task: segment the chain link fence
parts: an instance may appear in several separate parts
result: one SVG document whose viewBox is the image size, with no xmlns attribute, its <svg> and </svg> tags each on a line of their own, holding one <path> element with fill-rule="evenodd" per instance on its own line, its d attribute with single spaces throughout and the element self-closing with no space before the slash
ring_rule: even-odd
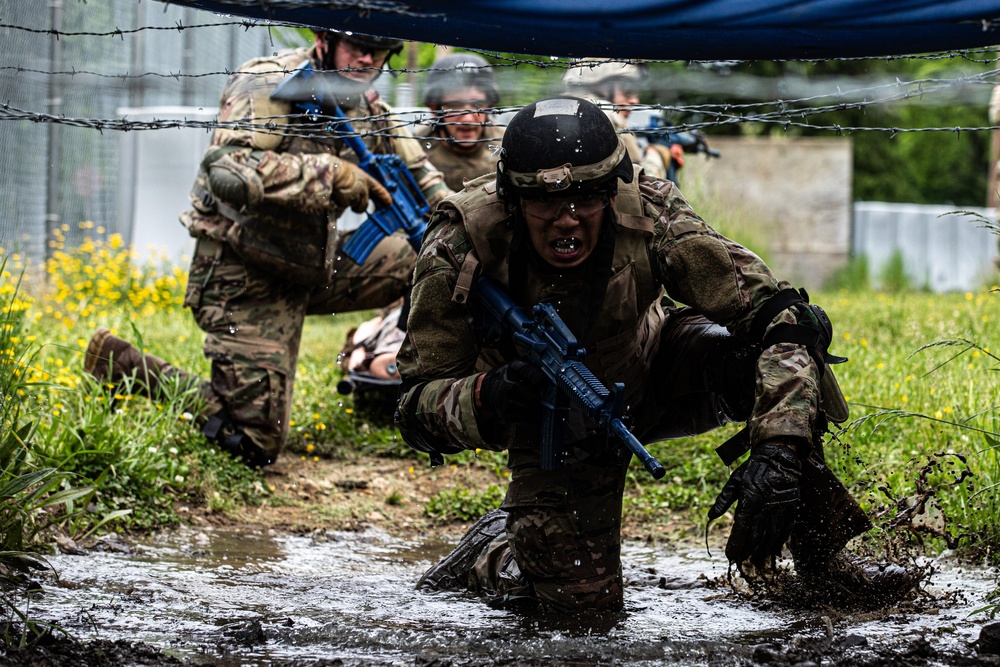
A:
<svg viewBox="0 0 1000 667">
<path fill-rule="evenodd" d="M 169 105 L 216 110 L 226 74 L 248 59 L 286 47 L 276 43 L 276 32 L 260 26 L 248 30 L 233 19 L 174 5 L 135 0 L 109 0 L 102 2 L 56 0 L 46 3 L 0 0 L 0 103 L 10 108 L 66 118 L 114 119 L 119 109 Z M 122 133 L 55 122 L 0 121 L 0 182 L 5 197 L 0 222 L 0 247 L 40 261 L 55 229 L 61 227 L 70 246 L 94 231 L 81 229 L 80 222 L 88 221 L 108 234 L 117 232 L 130 242 L 129 220 L 121 212 L 121 188 L 123 151 Z M 186 26 L 212 24 L 193 29 Z"/>
</svg>

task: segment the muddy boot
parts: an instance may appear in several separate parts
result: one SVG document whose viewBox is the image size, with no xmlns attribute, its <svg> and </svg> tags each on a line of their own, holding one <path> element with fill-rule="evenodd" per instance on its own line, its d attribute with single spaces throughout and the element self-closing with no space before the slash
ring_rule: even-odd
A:
<svg viewBox="0 0 1000 667">
<path fill-rule="evenodd" d="M 845 486 L 825 464 L 821 445 L 813 450 L 802 464 L 801 503 L 790 537 L 789 548 L 797 561 L 824 563 L 842 550 L 851 539 L 871 529 L 871 521 Z"/>
<path fill-rule="evenodd" d="M 878 565 L 841 553 L 848 541 L 870 529 L 872 524 L 860 506 L 843 484 L 824 463 L 821 448 L 816 448 L 803 463 L 802 503 L 789 543 L 797 575 L 809 591 L 825 601 L 872 608 L 887 606 L 896 602 L 913 589 L 923 577 L 923 571 L 894 564 Z"/>
<path fill-rule="evenodd" d="M 85 353 L 84 370 L 102 383 L 110 383 L 157 401 L 169 398 L 168 386 L 174 385 L 181 391 L 202 384 L 199 378 L 172 366 L 158 357 L 143 353 L 125 340 L 113 335 L 107 328 L 101 327 L 93 334 Z"/>
<path fill-rule="evenodd" d="M 267 451 L 256 443 L 250 435 L 241 427 L 232 421 L 226 410 L 221 410 L 207 417 L 202 427 L 202 434 L 210 441 L 216 444 L 224 451 L 237 458 L 251 468 L 261 468 L 271 464 L 277 459 L 278 453 L 277 447 Z"/>
<path fill-rule="evenodd" d="M 463 590 L 469 587 L 470 574 L 477 560 L 487 546 L 505 531 L 507 512 L 501 509 L 495 509 L 480 517 L 465 534 L 453 551 L 422 575 L 417 584 L 417 589 L 433 591 L 454 590 Z"/>
</svg>

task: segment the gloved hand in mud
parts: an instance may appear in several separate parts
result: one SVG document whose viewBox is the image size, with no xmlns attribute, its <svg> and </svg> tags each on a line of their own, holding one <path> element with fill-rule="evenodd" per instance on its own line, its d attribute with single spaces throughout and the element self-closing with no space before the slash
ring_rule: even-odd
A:
<svg viewBox="0 0 1000 667">
<path fill-rule="evenodd" d="M 767 560 L 779 556 L 783 546 L 790 535 L 800 503 L 801 464 L 793 443 L 773 440 L 754 447 L 749 458 L 734 471 L 718 496 L 708 514 L 709 522 L 719 518 L 737 501 L 733 526 L 726 547 L 728 561 L 740 564 L 748 559 L 756 568 L 763 568 Z"/>
</svg>

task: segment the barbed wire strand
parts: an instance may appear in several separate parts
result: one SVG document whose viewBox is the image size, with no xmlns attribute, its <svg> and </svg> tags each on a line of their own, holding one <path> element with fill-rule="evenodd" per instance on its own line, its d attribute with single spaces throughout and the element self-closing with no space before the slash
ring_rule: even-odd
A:
<svg viewBox="0 0 1000 667">
<path fill-rule="evenodd" d="M 925 78 L 844 89 L 802 97 L 738 103 L 705 103 L 689 105 L 633 105 L 631 109 L 671 115 L 675 120 L 669 128 L 651 129 L 647 133 L 651 135 L 673 131 L 700 130 L 735 124 L 752 123 L 841 133 L 882 132 L 893 135 L 911 132 L 975 132 L 999 129 L 991 125 L 972 127 L 909 127 L 853 126 L 807 122 L 808 118 L 828 113 L 863 110 L 916 98 L 928 98 L 962 86 L 997 85 L 1000 69 L 992 69 L 982 73 L 945 78 Z M 124 132 L 188 127 L 193 128 L 243 130 L 314 139 L 327 137 L 337 126 L 337 119 L 311 119 L 299 114 L 248 121 L 229 121 L 186 119 L 158 119 L 139 121 L 126 118 L 97 118 L 73 117 L 20 108 L 4 102 L 0 107 L 0 120 L 58 124 L 75 127 Z M 117 28 L 107 31 L 56 31 L 0 22 L 0 29 L 18 30 L 47 35 L 57 39 L 64 37 L 120 37 L 148 30 L 173 31 L 238 26 L 245 29 L 282 27 L 289 24 L 242 20 L 183 25 L 180 21 L 172 26 L 141 26 L 125 30 Z M 0 70 L 16 76 L 27 74 L 74 77 L 80 75 L 127 80 L 151 77 L 175 79 L 289 73 L 288 69 L 246 72 L 228 70 L 196 73 L 150 72 L 113 74 L 77 69 L 48 71 L 6 64 Z M 576 65 L 572 59 L 540 59 L 470 49 L 495 59 L 489 67 L 516 67 L 565 68 Z M 399 131 L 421 123 L 399 114 L 394 118 L 376 116 L 351 119 L 356 122 L 377 124 L 378 128 L 356 136 L 399 136 Z M 877 60 L 969 58 L 974 54 L 996 53 L 986 48 L 941 53 L 882 57 Z M 386 68 L 392 74 L 426 74 L 447 69 L 431 68 Z M 629 59 L 610 58 L 588 61 L 586 65 L 637 62 Z M 519 105 L 485 110 L 501 114 L 520 110 Z M 980 64 L 996 64 L 997 58 L 974 60 Z M 871 60 L 877 58 L 834 58 L 826 60 Z M 445 115 L 436 121 L 442 125 L 452 124 Z M 679 61 L 646 61 L 642 62 L 674 63 Z M 685 115 L 698 120 L 683 121 Z M 338 72 L 360 71 L 349 68 Z M 425 137 L 429 142 L 439 138 Z M 809 58 L 805 62 L 820 62 Z"/>
</svg>

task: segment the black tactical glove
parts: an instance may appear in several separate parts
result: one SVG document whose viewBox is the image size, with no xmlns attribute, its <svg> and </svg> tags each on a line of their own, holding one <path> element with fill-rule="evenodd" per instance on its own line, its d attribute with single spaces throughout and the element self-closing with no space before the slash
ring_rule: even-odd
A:
<svg viewBox="0 0 1000 667">
<path fill-rule="evenodd" d="M 732 529 L 727 543 L 726 554 L 729 561 L 740 564 L 749 559 L 754 566 L 763 568 L 768 558 L 779 556 L 784 544 L 789 537 L 800 503 L 801 463 L 792 445 L 772 441 L 755 447 L 748 459 L 734 471 L 715 501 L 708 514 L 709 521 L 719 518 L 738 500 Z"/>
<path fill-rule="evenodd" d="M 491 413 L 503 424 L 514 422 L 539 422 L 541 414 L 541 394 L 548 381 L 543 372 L 532 364 L 520 360 L 516 360 L 485 373 L 479 392 L 479 400 L 483 407 Z"/>
</svg>

